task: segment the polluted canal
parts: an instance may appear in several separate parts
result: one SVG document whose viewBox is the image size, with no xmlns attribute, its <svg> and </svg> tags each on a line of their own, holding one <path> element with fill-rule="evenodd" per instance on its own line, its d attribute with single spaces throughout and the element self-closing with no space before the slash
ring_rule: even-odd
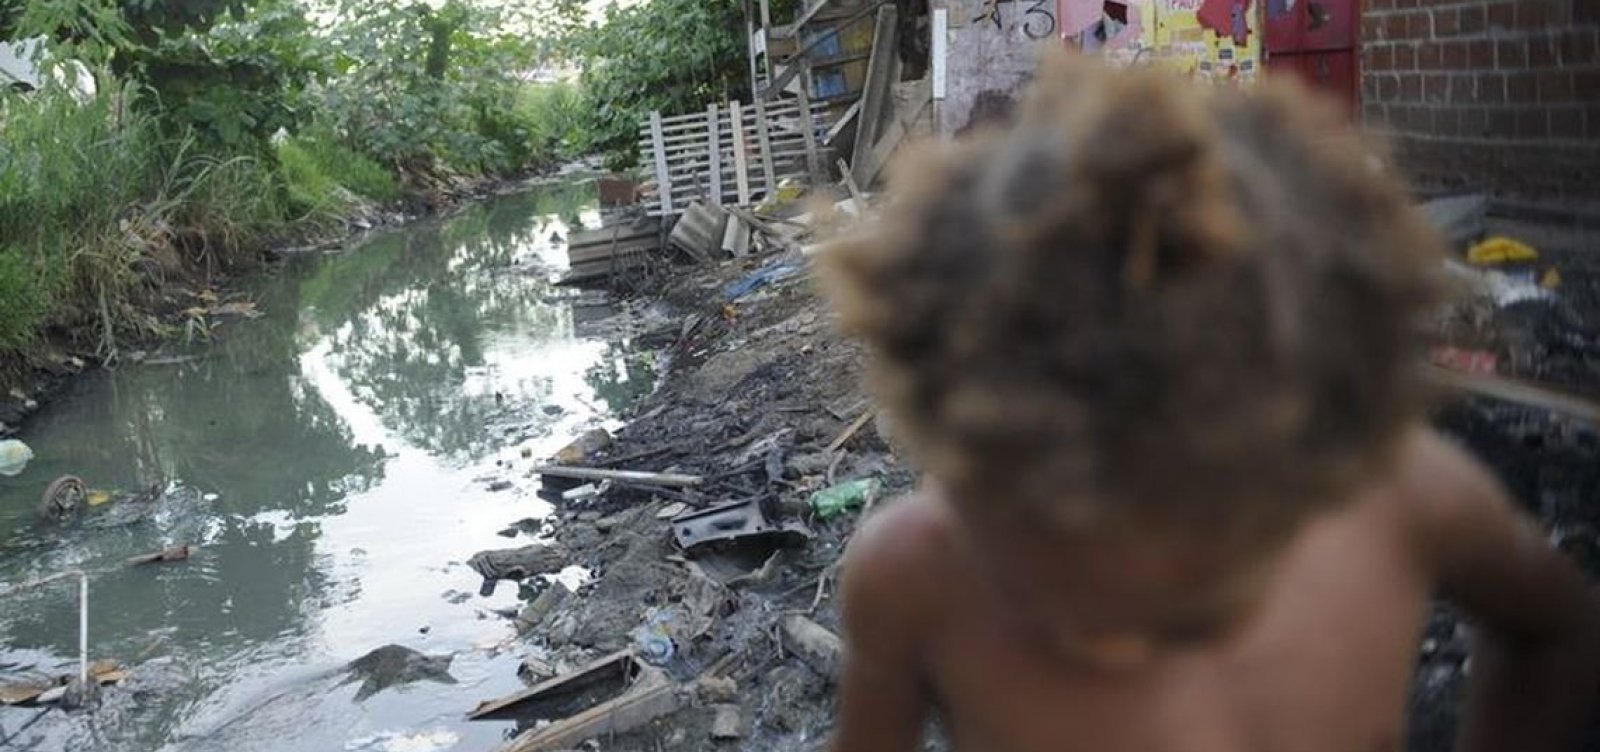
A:
<svg viewBox="0 0 1600 752">
<path fill-rule="evenodd" d="M 497 613 L 520 604 L 514 583 L 485 596 L 466 560 L 474 551 L 525 544 L 548 532 L 549 504 L 535 496 L 530 467 L 585 430 L 613 426 L 618 411 L 652 387 L 652 358 L 625 341 L 581 333 L 579 296 L 550 283 L 564 261 L 564 239 L 576 223 L 598 221 L 590 183 L 566 183 L 494 199 L 451 218 L 388 232 L 338 254 L 291 260 L 263 281 L 231 319 L 207 317 L 212 343 L 153 354 L 140 364 L 83 379 L 35 419 L 24 437 L 37 456 L 18 477 L 0 477 L 0 582 L 13 585 L 79 569 L 89 573 L 88 658 L 118 661 L 128 672 L 92 713 L 69 714 L 28 707 L 0 707 L 0 749 L 193 750 L 384 750 L 487 749 L 507 737 L 509 723 L 465 721 L 476 702 L 521 688 L 512 623 Z M 9 684 L 78 673 L 79 606 L 76 579 L 6 594 L 0 609 L 0 675 Z M 42 489 L 64 474 L 84 479 L 88 512 L 74 524 L 41 523 L 36 510 Z M 129 565 L 130 557 L 191 546 L 183 561 Z M 571 566 L 555 576 L 575 588 L 589 575 Z M 419 652 L 386 649 L 347 669 L 351 661 L 389 644 Z"/>
</svg>

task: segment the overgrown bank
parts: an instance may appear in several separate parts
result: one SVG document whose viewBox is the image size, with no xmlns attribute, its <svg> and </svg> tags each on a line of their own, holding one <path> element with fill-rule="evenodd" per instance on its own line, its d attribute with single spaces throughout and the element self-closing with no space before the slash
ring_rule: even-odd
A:
<svg viewBox="0 0 1600 752">
<path fill-rule="evenodd" d="M 482 184 L 548 168 L 581 152 L 575 125 L 582 103 L 573 84 L 534 79 L 546 56 L 538 40 L 511 32 L 509 12 L 453 1 L 433 7 L 353 0 L 339 3 L 337 20 L 314 24 L 307 5 L 294 1 L 110 3 L 99 0 L 48 0 L 23 4 L 0 2 L 0 40 L 21 40 L 35 67 L 31 78 L 0 89 L 0 434 L 14 425 L 50 372 L 77 370 L 87 361 L 113 361 L 129 349 L 162 338 L 206 337 L 229 278 L 258 266 L 271 248 L 328 237 L 402 216 L 433 213 Z"/>
</svg>

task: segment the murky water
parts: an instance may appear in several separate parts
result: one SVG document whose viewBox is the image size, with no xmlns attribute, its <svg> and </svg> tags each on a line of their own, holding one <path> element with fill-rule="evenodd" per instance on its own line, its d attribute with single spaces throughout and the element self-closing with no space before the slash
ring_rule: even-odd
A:
<svg viewBox="0 0 1600 752">
<path fill-rule="evenodd" d="M 518 645 L 508 622 L 491 611 L 516 605 L 516 587 L 479 597 L 480 579 L 461 562 L 477 550 L 523 544 L 497 534 L 515 520 L 545 516 L 550 506 L 534 497 L 523 448 L 541 458 L 648 387 L 649 368 L 621 344 L 576 336 L 571 295 L 548 283 L 572 223 L 596 220 L 585 185 L 565 185 L 494 200 L 447 221 L 406 228 L 338 255 L 297 261 L 262 284 L 254 296 L 263 318 L 222 324 L 214 344 L 191 348 L 192 362 L 132 367 L 86 379 L 31 424 L 24 437 L 39 457 L 19 478 L 0 478 L 0 582 L 14 584 L 76 567 L 90 571 L 90 654 L 132 665 L 133 679 L 107 690 L 100 710 L 88 715 L 0 706 L 0 749 L 191 750 L 482 750 L 505 737 L 507 726 L 463 721 L 475 703 L 517 689 Z M 34 675 L 71 673 L 77 660 L 76 586 L 63 583 L 0 598 L 0 684 Z M 356 702 L 357 683 L 345 683 L 342 664 L 390 642 L 453 658 L 454 684 L 415 682 Z M 35 523 L 33 510 L 42 487 L 63 473 L 82 476 L 91 487 L 116 491 L 162 485 L 168 492 L 155 503 L 119 498 L 97 506 L 80 525 L 57 529 Z M 128 567 L 124 559 L 181 543 L 198 547 L 186 562 Z M 497 479 L 515 483 L 508 490 L 488 490 Z"/>
</svg>

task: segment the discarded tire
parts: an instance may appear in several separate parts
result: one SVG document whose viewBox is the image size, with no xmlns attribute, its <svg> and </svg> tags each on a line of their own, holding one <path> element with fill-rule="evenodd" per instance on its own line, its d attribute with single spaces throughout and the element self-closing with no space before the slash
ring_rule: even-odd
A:
<svg viewBox="0 0 1600 752">
<path fill-rule="evenodd" d="M 46 521 L 59 522 L 74 518 L 81 514 L 87 505 L 87 488 L 83 481 L 75 476 L 62 476 L 51 482 L 42 494 L 38 510 L 39 516 Z"/>
</svg>

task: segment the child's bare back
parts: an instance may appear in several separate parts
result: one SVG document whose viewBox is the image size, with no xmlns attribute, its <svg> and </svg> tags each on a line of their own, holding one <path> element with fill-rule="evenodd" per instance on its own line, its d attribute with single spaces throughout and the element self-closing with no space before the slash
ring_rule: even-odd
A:
<svg viewBox="0 0 1600 752">
<path fill-rule="evenodd" d="M 1160 635 L 1107 636 L 1099 644 L 1054 646 L 1049 617 L 1032 609 L 1035 599 L 1082 591 L 1081 607 L 1160 612 L 1164 605 L 1189 593 L 1183 587 L 1226 562 L 1108 550 L 1080 549 L 1067 542 L 1011 529 L 997 546 L 964 526 L 937 489 L 897 504 L 871 520 L 852 546 L 846 578 L 851 655 L 844 682 L 844 713 L 837 750 L 912 750 L 926 712 L 938 709 L 958 750 L 1025 752 L 1076 749 L 1111 752 L 1278 750 L 1304 752 L 1386 752 L 1402 749 L 1405 696 L 1430 593 L 1439 588 L 1475 612 L 1561 640 L 1583 617 L 1567 596 L 1582 584 L 1529 525 L 1515 519 L 1492 481 L 1455 449 L 1419 430 L 1394 478 L 1373 487 L 1346 507 L 1309 522 L 1271 560 L 1258 600 L 1221 633 L 1163 642 Z M 1581 691 L 1563 708 L 1560 698 L 1545 698 L 1552 719 L 1584 709 Z M 1516 727 L 1525 736 L 1514 746 L 1483 745 L 1480 749 L 1560 749 L 1536 745 L 1532 728 Z M 1141 557 L 1138 576 L 1126 568 L 1129 557 Z M 1004 580 L 984 576 L 1003 567 Z M 1581 651 L 1565 657 L 1582 666 Z"/>
<path fill-rule="evenodd" d="M 1461 751 L 1572 749 L 1598 685 L 1597 608 L 1580 575 L 1509 504 L 1495 482 L 1467 456 L 1423 427 L 1412 320 L 1430 304 L 1438 243 L 1406 208 L 1402 190 L 1367 166 L 1367 145 L 1294 91 L 1206 96 L 1154 73 L 1108 73 L 1057 60 L 1047 64 L 1016 128 L 919 159 L 883 229 L 829 255 L 827 276 L 846 325 L 869 344 L 877 395 L 929 479 L 919 493 L 870 519 L 849 547 L 844 575 L 847 654 L 835 752 L 907 752 L 917 748 L 925 720 L 937 711 L 962 752 L 1238 752 L 1375 752 L 1402 748 L 1406 691 L 1431 594 L 1451 599 L 1478 625 Z"/>
</svg>

